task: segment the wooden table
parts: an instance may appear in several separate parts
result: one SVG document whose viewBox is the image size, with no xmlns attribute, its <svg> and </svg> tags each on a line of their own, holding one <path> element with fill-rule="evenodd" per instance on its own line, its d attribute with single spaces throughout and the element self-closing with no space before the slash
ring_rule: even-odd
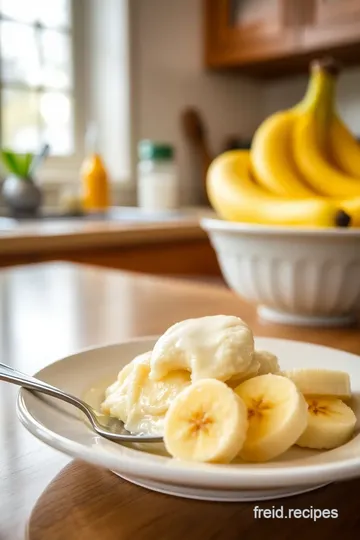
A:
<svg viewBox="0 0 360 540">
<path fill-rule="evenodd" d="M 0 540 L 22 540 L 31 511 L 40 496 L 31 517 L 28 531 L 30 540 L 174 540 L 186 537 L 193 539 L 259 539 L 267 537 L 281 539 L 311 537 L 311 530 L 316 530 L 316 538 L 356 538 L 360 534 L 358 494 L 360 490 L 360 481 L 355 481 L 333 485 L 308 495 L 260 504 L 264 508 L 275 504 L 295 508 L 300 507 L 339 508 L 339 520 L 322 520 L 315 524 L 308 520 L 254 520 L 252 504 L 225 504 L 188 501 L 156 494 L 121 481 L 109 472 L 78 462 L 73 462 L 35 439 L 15 419 L 16 388 L 0 382 Z M 360 354 L 360 329 L 305 329 L 266 325 L 256 320 L 255 310 L 223 287 L 190 283 L 61 263 L 12 268 L 0 271 L 0 344 L 1 360 L 31 374 L 58 358 L 90 345 L 99 345 L 134 336 L 157 334 L 179 319 L 221 313 L 238 315 L 247 320 L 257 335 L 282 337 L 326 344 Z M 41 496 L 44 489 L 66 464 L 66 467 Z"/>
</svg>

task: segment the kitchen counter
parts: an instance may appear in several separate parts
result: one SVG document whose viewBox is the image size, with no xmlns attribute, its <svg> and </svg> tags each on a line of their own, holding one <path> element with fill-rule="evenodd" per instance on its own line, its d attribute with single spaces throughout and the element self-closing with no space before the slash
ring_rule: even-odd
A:
<svg viewBox="0 0 360 540">
<path fill-rule="evenodd" d="M 26 253 L 34 251 L 53 251 L 60 248 L 73 249 L 78 249 L 79 247 L 118 246 L 141 243 L 149 243 L 162 241 L 205 238 L 207 234 L 199 227 L 199 219 L 193 218 L 189 218 L 181 220 L 153 222 L 149 223 L 145 222 L 131 223 L 125 222 L 109 223 L 98 221 L 83 222 L 74 220 L 57 220 L 30 224 L 19 224 L 14 230 L 0 231 L 0 253 Z"/>
<path fill-rule="evenodd" d="M 6 218 L 0 218 L 0 266 L 6 266 L 55 260 L 63 260 L 136 271 L 144 271 L 152 273 L 189 274 L 219 274 L 216 258 L 206 234 L 200 227 L 199 222 L 202 217 L 215 215 L 212 210 L 195 208 L 171 212 L 147 213 L 139 209 L 121 208 L 113 210 L 106 219 L 100 217 L 43 219 L 27 221 L 16 221 Z"/>
</svg>

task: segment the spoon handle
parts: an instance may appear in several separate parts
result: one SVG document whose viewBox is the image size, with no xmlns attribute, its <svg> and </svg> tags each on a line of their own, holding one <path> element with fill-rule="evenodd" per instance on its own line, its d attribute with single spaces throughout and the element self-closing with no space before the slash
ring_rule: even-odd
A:
<svg viewBox="0 0 360 540">
<path fill-rule="evenodd" d="M 43 393 L 62 400 L 75 406 L 80 409 L 89 417 L 90 414 L 87 405 L 82 400 L 55 387 L 32 376 L 25 374 L 20 371 L 0 362 L 0 380 L 1 380 L 35 391 Z"/>
</svg>

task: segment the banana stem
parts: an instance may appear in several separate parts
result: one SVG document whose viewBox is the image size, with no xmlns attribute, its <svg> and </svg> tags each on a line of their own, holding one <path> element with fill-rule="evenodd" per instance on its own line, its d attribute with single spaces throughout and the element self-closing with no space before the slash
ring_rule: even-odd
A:
<svg viewBox="0 0 360 540">
<path fill-rule="evenodd" d="M 316 70 L 311 76 L 306 93 L 303 99 L 295 109 L 297 111 L 301 113 L 308 112 L 312 112 L 326 118 L 334 114 L 335 102 L 335 77 L 323 70 Z"/>
</svg>

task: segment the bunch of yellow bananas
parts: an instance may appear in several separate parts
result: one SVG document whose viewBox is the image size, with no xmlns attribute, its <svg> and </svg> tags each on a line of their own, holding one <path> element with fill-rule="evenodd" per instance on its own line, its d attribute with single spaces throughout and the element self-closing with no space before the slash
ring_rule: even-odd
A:
<svg viewBox="0 0 360 540">
<path fill-rule="evenodd" d="M 209 199 L 217 212 L 227 220 L 278 225 L 319 226 L 360 226 L 360 146 L 335 111 L 335 101 L 336 67 L 334 61 L 313 62 L 309 85 L 303 101 L 291 109 L 279 112 L 266 119 L 256 131 L 250 151 L 237 150 L 225 153 L 214 160 L 209 169 L 207 183 Z"/>
</svg>

